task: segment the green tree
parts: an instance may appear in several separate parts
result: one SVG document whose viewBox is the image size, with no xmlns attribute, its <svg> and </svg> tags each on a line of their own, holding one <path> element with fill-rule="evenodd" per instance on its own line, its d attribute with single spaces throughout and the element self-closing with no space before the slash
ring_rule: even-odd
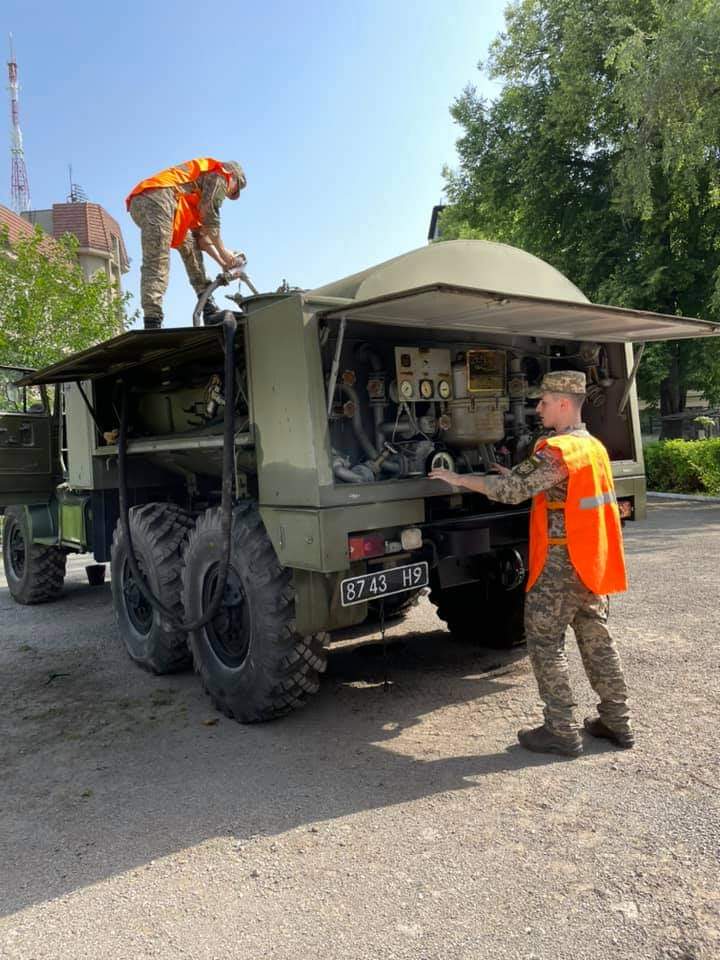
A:
<svg viewBox="0 0 720 960">
<path fill-rule="evenodd" d="M 63 356 L 118 334 L 127 327 L 126 306 L 130 295 L 120 295 L 116 287 L 102 271 L 87 279 L 77 260 L 78 240 L 70 234 L 54 242 L 38 227 L 32 236 L 10 243 L 6 229 L 0 232 L 0 364 L 39 367 L 56 361 Z"/>
<path fill-rule="evenodd" d="M 713 0 L 516 0 L 506 10 L 506 29 L 492 45 L 487 66 L 490 76 L 503 84 L 496 99 L 486 102 L 469 86 L 450 109 L 463 132 L 458 142 L 458 168 L 445 171 L 449 206 L 442 221 L 443 237 L 479 237 L 515 244 L 554 264 L 596 301 L 720 320 L 720 4 Z M 683 410 L 688 389 L 702 389 L 711 402 L 720 402 L 720 341 L 679 341 L 648 346 L 639 375 L 640 396 L 669 413 Z"/>
</svg>

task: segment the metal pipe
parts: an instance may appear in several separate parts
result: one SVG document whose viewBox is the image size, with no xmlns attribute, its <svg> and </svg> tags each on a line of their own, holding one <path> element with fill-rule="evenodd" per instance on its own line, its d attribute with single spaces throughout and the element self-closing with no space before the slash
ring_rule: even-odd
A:
<svg viewBox="0 0 720 960">
<path fill-rule="evenodd" d="M 354 473 L 352 469 L 336 463 L 333 467 L 333 471 L 335 476 L 345 482 L 352 483 L 360 483 L 365 482 L 361 477 Z"/>
<path fill-rule="evenodd" d="M 359 346 L 355 352 L 355 357 L 361 361 L 368 360 L 369 361 L 374 373 L 384 372 L 383 362 L 377 353 L 372 349 L 368 343 L 364 343 Z"/>
<path fill-rule="evenodd" d="M 332 413 L 332 408 L 339 369 L 340 355 L 344 338 L 346 323 L 346 318 L 343 316 L 340 321 L 338 333 L 338 337 L 328 385 L 328 397 L 327 410 L 328 418 Z"/>
<path fill-rule="evenodd" d="M 380 403 L 376 403 L 372 404 L 372 408 L 374 419 L 374 433 L 375 445 L 378 450 L 383 449 L 384 437 L 382 429 L 385 415 L 385 404 Z"/>
<path fill-rule="evenodd" d="M 348 397 L 354 404 L 354 410 L 352 421 L 353 430 L 362 448 L 369 459 L 374 460 L 379 456 L 378 451 L 370 440 L 362 424 L 361 411 L 358 395 L 356 389 L 342 382 L 339 386 L 340 391 Z"/>
<path fill-rule="evenodd" d="M 414 436 L 418 432 L 412 422 L 408 419 L 404 419 L 399 420 L 397 425 L 392 421 L 383 422 L 380 426 L 383 435 L 391 436 L 395 433 L 403 435 L 407 438 Z"/>
<path fill-rule="evenodd" d="M 380 356 L 365 342 L 358 347 L 355 352 L 355 358 L 361 362 L 369 362 L 374 374 L 382 374 L 385 379 L 385 371 L 383 362 Z M 371 404 L 373 412 L 375 428 L 374 433 L 375 445 L 379 451 L 383 448 L 384 439 L 381 426 L 384 420 L 387 403 L 381 400 L 372 400 Z"/>
<path fill-rule="evenodd" d="M 193 313 L 193 326 L 201 326 L 201 318 L 202 312 L 209 298 L 218 287 L 227 285 L 235 279 L 245 282 L 254 294 L 258 296 L 258 292 L 245 273 L 243 263 L 227 270 L 219 274 L 208 286 L 199 297 Z"/>
<path fill-rule="evenodd" d="M 243 269 L 238 275 L 238 279 L 246 284 L 253 294 L 257 296 L 260 294 L 257 289 L 248 277 L 247 273 Z"/>
</svg>

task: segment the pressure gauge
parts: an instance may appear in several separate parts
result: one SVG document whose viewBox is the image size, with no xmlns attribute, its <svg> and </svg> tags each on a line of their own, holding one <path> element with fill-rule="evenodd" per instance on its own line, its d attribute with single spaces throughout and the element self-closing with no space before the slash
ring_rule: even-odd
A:
<svg viewBox="0 0 720 960">
<path fill-rule="evenodd" d="M 413 394 L 413 383 L 409 380 L 402 380 L 399 385 L 399 391 L 402 398 L 406 400 L 412 398 Z"/>
<path fill-rule="evenodd" d="M 420 390 L 420 394 L 423 399 L 428 399 L 432 398 L 434 391 L 433 381 L 425 379 L 420 381 L 419 388 Z"/>
<path fill-rule="evenodd" d="M 445 380 L 440 380 L 438 383 L 438 393 L 441 399 L 446 400 L 450 398 L 451 393 L 451 389 L 449 381 Z"/>
</svg>

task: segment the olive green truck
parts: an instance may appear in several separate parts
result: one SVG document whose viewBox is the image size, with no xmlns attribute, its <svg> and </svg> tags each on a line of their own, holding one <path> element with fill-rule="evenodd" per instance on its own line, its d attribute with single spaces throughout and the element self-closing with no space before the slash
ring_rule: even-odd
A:
<svg viewBox="0 0 720 960">
<path fill-rule="evenodd" d="M 217 708 L 243 722 L 271 719 L 301 705 L 318 688 L 332 634 L 350 627 L 377 630 L 378 617 L 400 616 L 425 588 L 453 637 L 481 645 L 508 646 L 521 641 L 529 505 L 505 506 L 426 478 L 433 465 L 482 474 L 496 461 L 509 467 L 527 456 L 541 433 L 529 392 L 550 369 L 582 369 L 589 384 L 584 420 L 610 452 L 622 517 L 632 521 L 645 513 L 645 482 L 634 376 L 644 342 L 710 335 L 715 328 L 703 321 L 592 304 L 557 270 L 521 250 L 479 240 L 432 244 L 318 289 L 252 296 L 216 325 L 129 332 L 35 372 L 4 370 L 0 414 L 0 508 L 4 508 L 3 560 L 10 594 L 21 604 L 55 601 L 62 593 L 67 553 L 91 552 L 99 565 L 110 561 L 113 608 L 127 651 L 141 666 L 160 674 L 194 665 Z"/>
</svg>

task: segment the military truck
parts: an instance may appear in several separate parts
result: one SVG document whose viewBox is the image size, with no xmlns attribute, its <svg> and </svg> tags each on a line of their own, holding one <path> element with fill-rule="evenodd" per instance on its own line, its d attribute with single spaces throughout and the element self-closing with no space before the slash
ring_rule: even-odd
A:
<svg viewBox="0 0 720 960">
<path fill-rule="evenodd" d="M 587 373 L 586 423 L 609 449 L 622 517 L 634 522 L 645 514 L 645 482 L 634 379 L 642 345 L 649 340 L 704 336 L 715 330 L 703 321 L 593 304 L 556 269 L 519 249 L 479 240 L 432 244 L 317 289 L 251 296 L 218 325 L 129 332 L 35 372 L 5 377 L 5 412 L 0 413 L 0 504 L 5 511 L 3 553 L 9 591 L 20 604 L 52 601 L 61 596 L 67 553 L 91 551 L 99 565 L 110 562 L 113 609 L 128 653 L 141 666 L 160 674 L 194 665 L 218 710 L 245 723 L 273 718 L 301 705 L 317 690 L 331 636 L 347 627 L 377 629 L 377 617 L 398 615 L 425 589 L 453 638 L 482 646 L 521 642 L 529 505 L 508 507 L 426 478 L 434 465 L 477 474 L 524 459 L 540 432 L 530 393 L 548 370 L 573 368 Z"/>
</svg>

